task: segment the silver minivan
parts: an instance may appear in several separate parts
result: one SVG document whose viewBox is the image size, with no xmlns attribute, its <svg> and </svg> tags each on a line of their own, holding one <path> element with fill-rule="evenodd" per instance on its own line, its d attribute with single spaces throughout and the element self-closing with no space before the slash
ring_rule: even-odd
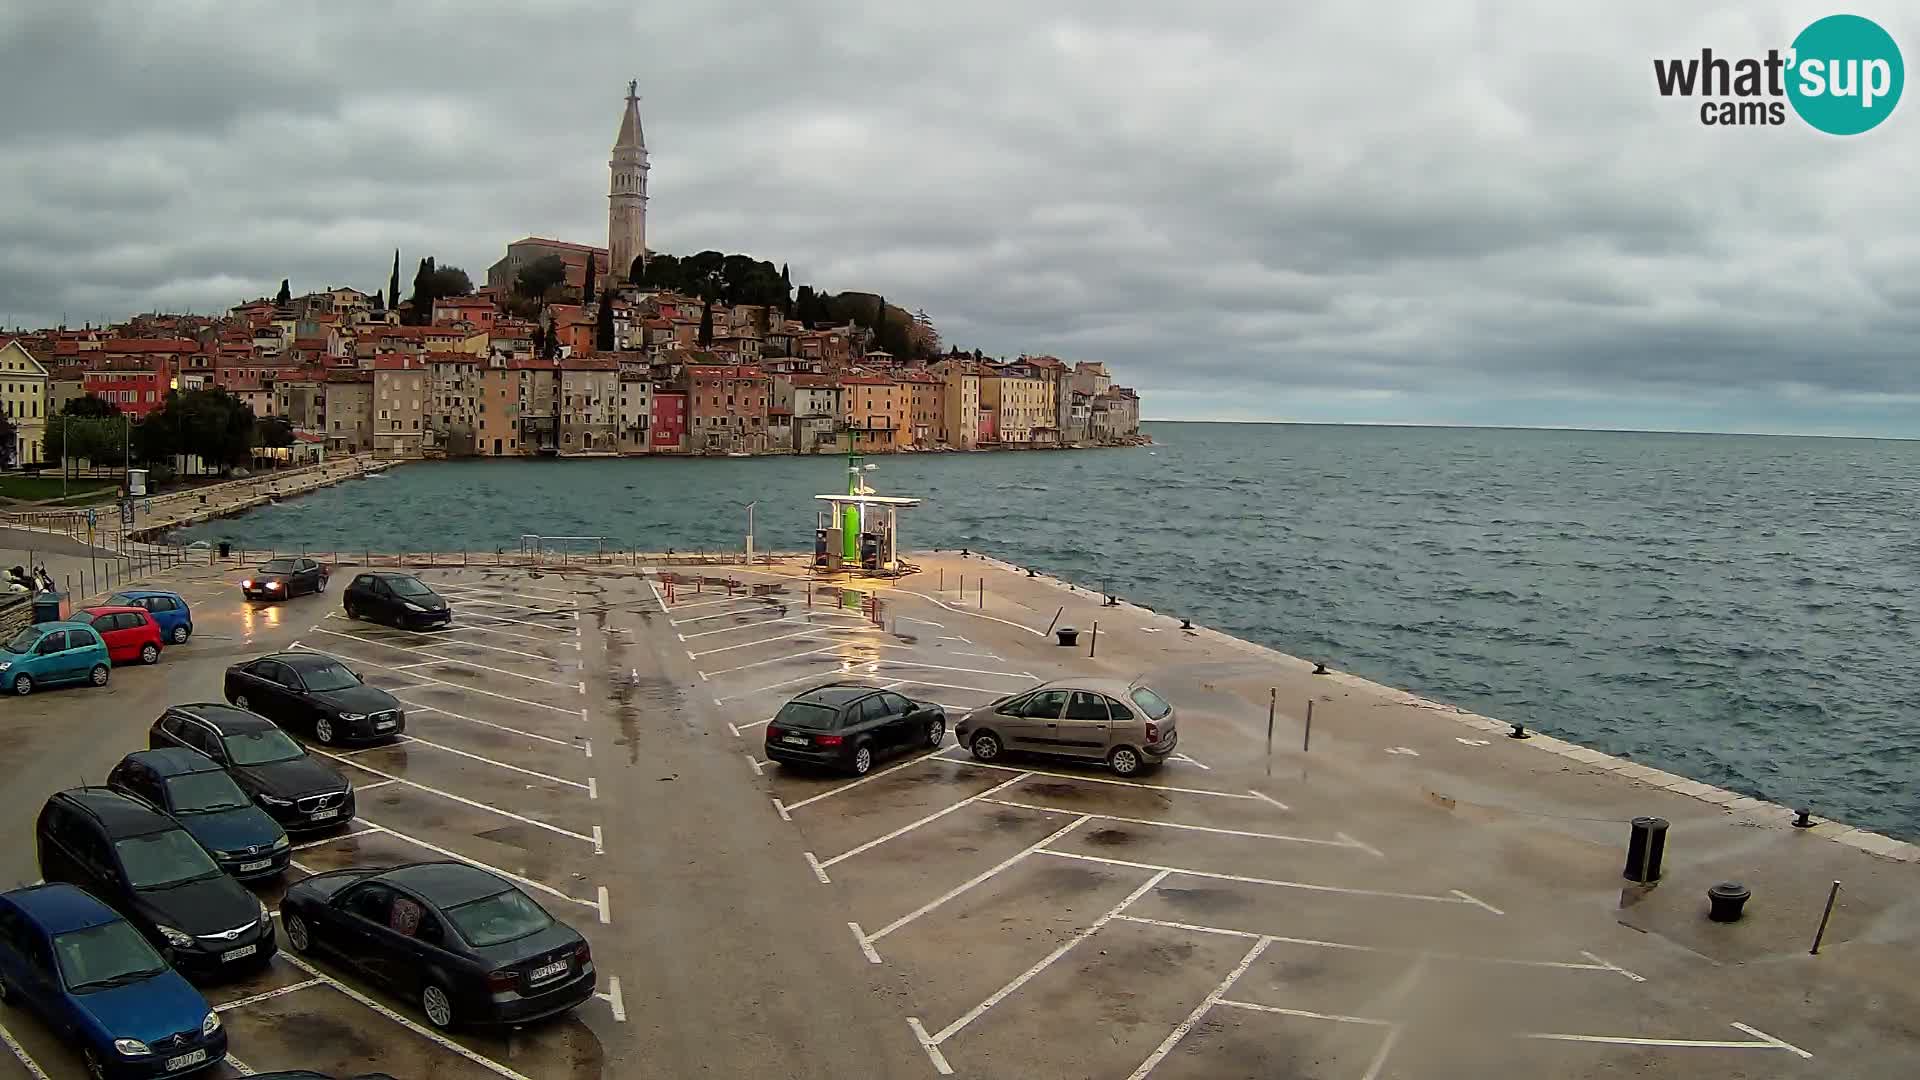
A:
<svg viewBox="0 0 1920 1080">
<path fill-rule="evenodd" d="M 1178 740 L 1174 707 L 1149 687 L 1108 678 L 1067 678 L 1050 681 L 969 712 L 953 727 L 956 735 L 978 761 L 993 762 L 1009 751 L 1105 760 L 1117 775 L 1131 776 L 1172 756 Z"/>
</svg>

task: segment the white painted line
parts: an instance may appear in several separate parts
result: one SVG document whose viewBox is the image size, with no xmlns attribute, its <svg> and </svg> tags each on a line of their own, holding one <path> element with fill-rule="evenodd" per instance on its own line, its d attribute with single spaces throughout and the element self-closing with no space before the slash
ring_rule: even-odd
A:
<svg viewBox="0 0 1920 1080">
<path fill-rule="evenodd" d="M 452 689 L 510 701 L 536 708 L 570 714 L 576 711 L 465 685 L 415 674 L 393 666 L 335 653 L 322 653 L 331 656 L 365 666 L 404 673 L 424 684 L 444 686 Z M 304 646 L 297 640 L 288 648 L 314 652 L 322 651 Z M 409 691 L 418 687 L 404 687 Z"/>
<path fill-rule="evenodd" d="M 609 992 L 607 996 L 615 1021 L 625 1023 L 627 1019 L 623 995 L 619 978 L 611 975 L 608 980 Z"/>
<path fill-rule="evenodd" d="M 936 622 L 901 615 L 895 617 L 897 621 L 913 622 L 914 623 L 933 626 L 944 629 L 944 624 Z"/>
<path fill-rule="evenodd" d="M 1370 850 L 1347 839 L 1333 839 L 1309 838 L 1280 834 L 1195 825 L 1161 820 L 1143 819 L 1090 812 L 1087 816 L 1109 821 L 1259 839 L 1335 847 L 1352 847 Z M 986 802 L 1049 813 L 1077 814 L 1083 811 L 998 799 L 987 799 Z"/>
<path fill-rule="evenodd" d="M 1478 903 L 1454 897 L 1353 888 L 1209 872 L 1047 849 L 1043 849 L 1037 853 L 1058 857 L 1145 870 L 1154 870 L 1184 876 L 1347 895 L 1353 895 L 1447 903 Z"/>
<path fill-rule="evenodd" d="M 914 1035 L 928 1055 L 937 1072 L 942 1075 L 953 1075 L 953 1070 L 936 1044 L 928 1035 L 921 1021 L 916 1017 L 908 1017 L 908 1023 Z"/>
<path fill-rule="evenodd" d="M 1036 851 L 1071 832 L 1091 819 L 1093 815 L 1081 814 L 1072 822 L 985 871 L 883 927 L 867 939 L 869 949 L 872 942 L 877 941 L 1017 863 Z M 876 963 L 880 962 L 877 955 L 872 959 Z"/>
<path fill-rule="evenodd" d="M 1385 858 L 1384 854 L 1372 846 L 1358 840 L 1344 832 L 1336 832 L 1335 836 L 1349 845 L 1364 851 L 1377 858 Z"/>
<path fill-rule="evenodd" d="M 589 777 L 587 783 L 588 795 L 590 799 L 597 799 L 598 795 L 597 790 L 597 780 L 593 777 Z"/>
<path fill-rule="evenodd" d="M 973 657 L 989 659 L 997 661 L 1001 661 L 1004 659 L 992 653 L 962 651 L 945 652 L 941 655 L 950 656 L 956 656 Z"/>
<path fill-rule="evenodd" d="M 1581 954 L 1608 970 L 1618 973 L 1635 982 L 1646 982 L 1645 977 L 1639 975 L 1618 966 L 1602 958 L 1591 952 L 1582 950 Z"/>
<path fill-rule="evenodd" d="M 25 1050 L 4 1023 L 0 1023 L 0 1040 L 35 1080 L 50 1080 L 49 1076 Z M 950 1073 L 951 1069 L 943 1070 Z"/>
<path fill-rule="evenodd" d="M 1206 789 L 1198 789 L 1133 781 L 1074 773 L 1057 772 L 1038 769 L 1025 769 L 976 761 L 969 758 L 946 756 L 947 751 L 938 755 L 941 760 L 970 767 L 992 769 L 1102 784 L 1238 799 L 1261 798 L 1256 792 L 1246 794 Z"/>
<path fill-rule="evenodd" d="M 1395 1026 L 1393 1021 L 1348 1015 L 1323 1013 L 1313 1011 L 1272 1006 L 1239 1001 L 1222 999 L 1216 1002 L 1218 1005 L 1273 1014 L 1372 1026 L 1391 1027 Z"/>
<path fill-rule="evenodd" d="M 1122 914 L 1115 917 L 1115 921 L 1157 926 L 1184 931 L 1250 939 L 1261 939 L 1272 937 L 1251 931 L 1205 926 Z M 1364 951 L 1374 951 L 1373 947 L 1355 946 L 1354 948 Z M 1286 941 L 1291 939 L 1272 938 L 1277 941 Z"/>
<path fill-rule="evenodd" d="M 789 811 L 795 810 L 884 777 L 890 774 L 940 757 L 940 751 L 934 751 L 870 774 L 837 787 L 791 804 L 785 808 Z"/>
<path fill-rule="evenodd" d="M 817 879 L 823 884 L 830 884 L 831 882 L 824 868 L 812 851 L 805 851 L 804 855 Z"/>
<path fill-rule="evenodd" d="M 740 739 L 741 735 L 739 728 L 731 722 L 727 722 L 727 725 L 732 736 Z"/>
<path fill-rule="evenodd" d="M 1259 799 L 1268 803 L 1283 811 L 1289 811 L 1290 807 L 1286 804 L 1263 793 L 1253 789 L 1247 789 L 1251 797 Z"/>
<path fill-rule="evenodd" d="M 855 856 L 907 833 L 1011 786 L 1026 778 L 1028 774 L 1022 774 L 975 795 L 968 797 L 824 861 L 822 867 L 830 867 L 848 858 Z"/>
<path fill-rule="evenodd" d="M 257 1070 L 229 1053 L 225 1056 L 224 1061 L 227 1066 L 243 1076 L 252 1076 L 257 1074 Z"/>
<path fill-rule="evenodd" d="M 1128 915 L 1116 916 L 1116 921 L 1139 923 L 1188 932 L 1249 939 L 1265 937 L 1276 943 L 1308 947 L 1396 955 L 1410 955 L 1450 961 L 1485 963 L 1512 966 L 1619 973 L 1619 969 L 1600 963 L 1590 964 L 1457 954 L 1427 950 L 1347 943 L 1262 934 L 1250 931 Z"/>
<path fill-rule="evenodd" d="M 669 620 L 673 625 L 683 625 L 715 619 L 741 616 L 751 614 L 760 609 L 756 608 L 737 611 L 716 613 L 687 619 Z M 719 633 L 735 631 L 782 621 L 803 621 L 789 618 L 763 619 L 745 623 L 736 626 L 717 630 L 685 635 L 683 639 L 700 636 L 704 633 Z M 856 619 L 863 623 L 866 621 L 864 615 L 823 609 L 813 609 L 806 612 L 806 618 L 821 617 L 834 617 Z"/>
<path fill-rule="evenodd" d="M 528 817 L 405 778 L 396 776 L 361 764 L 336 754 L 309 747 L 309 752 L 405 785 L 478 809 L 529 825 L 586 842 L 593 842 L 594 838 L 536 819 Z"/>
<path fill-rule="evenodd" d="M 577 612 L 555 608 L 521 604 L 505 603 L 482 599 L 470 594 L 453 597 L 465 604 L 472 604 L 518 611 L 531 616 L 551 616 L 577 620 Z M 484 617 L 496 617 L 483 613 L 464 612 L 463 614 Z"/>
<path fill-rule="evenodd" d="M 1129 1076 L 1129 1080 L 1143 1080 L 1173 1049 L 1254 963 L 1271 943 L 1270 939 L 1260 937 L 1229 973 L 1170 1033 L 1162 1042 Z"/>
<path fill-rule="evenodd" d="M 213 1011 L 217 1013 L 225 1012 L 323 984 L 320 979 L 308 979 L 290 985 L 244 997 L 224 1004 L 213 1006 Z"/>
<path fill-rule="evenodd" d="M 348 997 L 441 1047 L 509 1080 L 531 1080 L 526 1076 L 469 1049 L 459 1043 L 417 1023 L 349 986 L 325 974 L 302 958 L 289 952 L 281 953 L 290 963 Z"/>
<path fill-rule="evenodd" d="M 431 665 L 436 662 L 513 677 L 554 686 L 567 686 L 568 684 L 457 658 L 443 656 L 425 651 L 424 647 L 407 647 L 391 645 L 348 634 L 338 634 L 324 629 L 317 632 L 376 645 L 404 653 L 428 657 L 427 662 L 402 665 L 393 670 L 404 670 Z M 544 662 L 553 663 L 544 657 L 540 657 Z"/>
<path fill-rule="evenodd" d="M 1098 918 L 1057 947 L 1045 957 L 943 1029 L 931 1041 L 936 1045 L 943 1043 L 993 1006 L 1013 993 L 1081 942 L 1095 933 L 1135 901 L 1158 886 L 1169 872 L 1161 870 Z"/>
<path fill-rule="evenodd" d="M 554 659 L 540 654 L 485 644 L 481 641 L 457 641 L 462 647 L 475 648 L 538 660 L 548 663 L 558 663 Z M 413 651 L 423 646 L 405 647 L 399 646 L 357 633 L 344 633 L 336 636 L 350 637 L 356 640 L 389 648 Z M 383 627 L 391 631 L 444 644 L 448 641 L 443 635 L 453 632 L 451 628 L 434 635 Z"/>
<path fill-rule="evenodd" d="M 390 779 L 388 780 L 382 780 L 367 784 L 359 785 L 356 788 L 357 791 L 366 791 L 376 789 L 396 782 Z"/>
<path fill-rule="evenodd" d="M 1453 889 L 1449 891 L 1466 902 L 1479 906 L 1497 916 L 1504 915 L 1504 911 L 1482 901 L 1461 890 Z"/>
<path fill-rule="evenodd" d="M 609 896 L 607 886 L 597 886 L 596 905 L 600 924 L 605 925 L 610 924 L 610 915 Z"/>
<path fill-rule="evenodd" d="M 821 670 L 807 673 L 764 686 L 714 699 L 717 706 L 723 706 L 726 701 L 741 698 L 804 681 L 833 681 L 834 679 L 863 678 L 867 677 L 855 673 L 837 672 L 830 670 Z"/>
<path fill-rule="evenodd" d="M 604 843 L 601 825 L 595 824 L 592 828 L 591 842 L 593 843 L 595 855 L 604 855 Z"/>
<path fill-rule="evenodd" d="M 1210 767 L 1198 761 L 1185 753 L 1175 753 L 1173 758 L 1196 766 L 1206 771 L 1211 771 Z"/>
<path fill-rule="evenodd" d="M 754 754 L 743 752 L 743 756 L 745 757 L 756 776 L 763 775 L 763 764 Z"/>
<path fill-rule="evenodd" d="M 875 643 L 847 640 L 802 652 L 779 656 L 707 672 L 701 672 L 703 678 L 714 677 L 774 664 L 817 656 L 837 650 L 851 648 L 884 648 L 889 646 Z M 840 661 L 866 664 L 880 661 L 841 657 Z M 831 674 L 831 668 L 821 670 L 820 674 Z"/>
<path fill-rule="evenodd" d="M 1031 680 L 1039 678 L 1029 672 L 1018 672 L 1007 670 L 981 669 L 933 664 L 911 661 L 889 660 L 877 661 L 890 667 L 934 670 L 981 674 L 1008 679 Z M 911 648 L 907 646 L 897 646 L 878 644 L 873 647 L 892 648 Z"/>
<path fill-rule="evenodd" d="M 590 759 L 593 757 L 592 746 L 591 740 L 583 740 L 581 744 L 584 750 L 586 757 Z M 557 742 L 558 740 L 552 740 Z"/>
<path fill-rule="evenodd" d="M 477 595 L 504 596 L 532 600 L 544 605 L 556 603 L 577 603 L 577 596 L 572 593 L 556 595 L 537 595 L 529 593 L 490 590 L 478 586 L 458 585 L 450 585 L 435 588 L 445 595 L 460 599 L 467 599 Z M 457 594 L 446 590 L 458 590 Z"/>
<path fill-rule="evenodd" d="M 1390 1027 L 1379 1049 L 1361 1080 L 1377 1080 L 1404 1030 L 1403 1025 L 1396 1023 Z"/>
<path fill-rule="evenodd" d="M 778 797 L 774 797 L 772 801 L 775 808 L 782 820 L 790 822 L 792 819 L 789 812 L 789 808 Z"/>
<path fill-rule="evenodd" d="M 1781 1049 L 1789 1051 L 1804 1059 L 1811 1059 L 1813 1054 L 1741 1022 L 1733 1022 L 1730 1026 L 1769 1043 Z"/>
<path fill-rule="evenodd" d="M 746 603 L 747 607 L 740 609 L 740 614 L 762 609 L 767 605 L 749 596 L 736 594 L 731 596 L 686 603 L 676 602 L 672 609 L 677 611 L 708 607 L 720 604 Z M 680 620 L 671 620 L 677 625 Z"/>
<path fill-rule="evenodd" d="M 503 630 L 493 626 L 460 625 L 447 627 L 434 633 L 432 637 L 443 637 L 455 634 L 471 632 L 503 636 L 523 641 L 536 642 L 551 641 L 548 637 Z M 465 644 L 478 644 L 473 642 L 461 642 Z"/>
<path fill-rule="evenodd" d="M 595 903 L 572 896 L 550 885 L 524 877 L 368 820 L 361 815 L 359 819 L 373 830 L 453 860 L 477 867 L 527 887 L 587 908 L 598 907 Z M 314 872 L 302 867 L 308 873 Z"/>
<path fill-rule="evenodd" d="M 379 831 L 373 828 L 366 828 L 326 838 L 301 843 L 291 846 L 290 851 L 300 851 L 328 845 Z"/>
<path fill-rule="evenodd" d="M 1656 1039 L 1620 1036 L 1601 1036 L 1553 1033 L 1531 1033 L 1520 1036 L 1527 1039 L 1638 1046 L 1653 1046 L 1679 1048 L 1745 1049 L 1784 1049 L 1804 1058 L 1812 1058 L 1811 1054 L 1799 1048 L 1762 1034 L 1747 1026 L 1736 1022 L 1730 1026 L 1760 1037 L 1759 1041 L 1727 1041 Z"/>
<path fill-rule="evenodd" d="M 920 597 L 929 601 L 946 610 L 1007 625 L 1042 638 L 1046 636 L 1043 632 L 1010 621 L 963 608 L 955 607 L 936 598 L 910 590 L 898 589 L 891 589 L 890 592 L 898 592 Z"/>
<path fill-rule="evenodd" d="M 566 785 L 592 792 L 591 785 L 500 761 L 480 755 L 409 735 L 403 735 L 399 741 L 404 744 L 416 743 L 448 753 L 478 761 L 495 767 L 536 777 L 555 783 Z"/>
<path fill-rule="evenodd" d="M 699 652 L 688 652 L 689 658 L 694 659 L 722 652 L 746 648 L 836 631 L 862 631 L 862 627 L 852 626 L 850 627 L 829 627 L 810 629 L 763 639 L 741 642 Z"/>
<path fill-rule="evenodd" d="M 489 613 L 466 612 L 461 615 L 461 619 L 480 619 L 491 620 L 495 623 L 536 627 L 561 633 L 568 633 L 570 624 L 573 633 L 578 634 L 577 622 L 564 625 L 510 618 Z"/>
<path fill-rule="evenodd" d="M 402 698 L 395 698 L 413 710 L 424 711 L 518 735 L 563 746 L 575 745 L 566 740 L 456 713 L 434 706 L 429 706 Z"/>
<path fill-rule="evenodd" d="M 871 941 L 863 931 L 858 922 L 848 921 L 848 925 L 868 961 L 873 964 L 879 964 L 883 961 L 873 947 Z"/>
</svg>

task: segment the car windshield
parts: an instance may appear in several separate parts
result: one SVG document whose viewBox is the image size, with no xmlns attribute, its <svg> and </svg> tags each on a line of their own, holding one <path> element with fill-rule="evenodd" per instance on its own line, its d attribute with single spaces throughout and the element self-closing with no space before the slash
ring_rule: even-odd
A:
<svg viewBox="0 0 1920 1080">
<path fill-rule="evenodd" d="M 297 670 L 309 692 L 324 692 L 344 689 L 360 685 L 360 680 L 354 676 L 352 672 L 338 663 L 330 663 L 316 667 L 302 667 Z"/>
<path fill-rule="evenodd" d="M 1158 720 L 1166 716 L 1171 710 L 1171 706 L 1155 692 L 1145 687 L 1136 687 L 1131 690 L 1130 696 L 1134 703 L 1140 707 L 1150 719 Z"/>
<path fill-rule="evenodd" d="M 268 561 L 258 568 L 258 573 L 263 575 L 288 574 L 295 572 L 295 563 L 291 560 L 276 559 Z"/>
<path fill-rule="evenodd" d="M 115 848 L 132 887 L 137 890 L 160 888 L 219 874 L 220 870 L 200 845 L 183 829 L 175 828 L 161 832 L 115 841 Z"/>
<path fill-rule="evenodd" d="M 162 974 L 166 969 L 165 963 L 151 945 L 127 921 L 117 921 L 54 936 L 53 943 L 60 975 L 67 989 L 79 993 L 110 988 Z"/>
<path fill-rule="evenodd" d="M 834 728 L 838 715 L 835 710 L 816 704 L 794 701 L 784 705 L 774 719 L 774 725 L 820 730 Z"/>
<path fill-rule="evenodd" d="M 388 586 L 398 595 L 404 597 L 418 597 L 435 595 L 428 587 L 417 579 L 410 577 L 387 578 Z"/>
<path fill-rule="evenodd" d="M 292 760 L 304 756 L 301 747 L 279 729 L 269 729 L 226 736 L 223 741 L 230 763 L 241 766 L 256 765 Z"/>
<path fill-rule="evenodd" d="M 35 628 L 29 627 L 21 630 L 8 640 L 4 647 L 5 651 L 21 654 L 29 653 L 37 644 L 41 633 Z"/>
<path fill-rule="evenodd" d="M 177 814 L 191 814 L 221 811 L 248 806 L 249 802 L 244 794 L 226 773 L 218 771 L 207 771 L 168 778 L 165 784 L 172 811 Z"/>
<path fill-rule="evenodd" d="M 446 913 L 463 938 L 475 947 L 485 947 L 522 938 L 552 925 L 552 919 L 541 907 L 519 891 L 511 890 L 449 908 Z"/>
<path fill-rule="evenodd" d="M 108 597 L 104 604 L 111 606 L 137 606 L 133 598 L 127 594 L 120 594 L 116 593 Z"/>
</svg>

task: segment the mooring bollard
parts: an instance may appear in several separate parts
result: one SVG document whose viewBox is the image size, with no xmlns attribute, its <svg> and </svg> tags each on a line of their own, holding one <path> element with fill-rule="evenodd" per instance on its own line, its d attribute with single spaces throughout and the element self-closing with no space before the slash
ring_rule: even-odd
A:
<svg viewBox="0 0 1920 1080">
<path fill-rule="evenodd" d="M 1192 630 L 1193 628 L 1190 619 L 1182 617 L 1180 629 L 1185 630 Z"/>
<path fill-rule="evenodd" d="M 1669 821 L 1663 818 L 1642 816 L 1631 819 L 1628 851 L 1623 877 L 1646 885 L 1659 881 Z"/>
<path fill-rule="evenodd" d="M 1810 955 L 1818 955 L 1819 951 L 1841 884 L 1840 880 L 1834 880 L 1831 886 L 1830 891 L 1817 932 L 1810 951 Z"/>
<path fill-rule="evenodd" d="M 1739 882 L 1726 881 L 1716 884 L 1707 891 L 1710 904 L 1708 916 L 1711 921 L 1729 923 L 1739 921 L 1745 904 L 1750 897 L 1750 890 Z"/>
<path fill-rule="evenodd" d="M 1323 675 L 1330 674 L 1324 663 L 1317 661 L 1311 674 L 1318 675 Z"/>
<path fill-rule="evenodd" d="M 1812 827 L 1814 823 L 1811 819 L 1810 813 L 1810 808 L 1803 807 L 1798 810 L 1795 818 L 1792 822 L 1793 827 L 1803 829 Z"/>
<path fill-rule="evenodd" d="M 1509 738 L 1519 740 L 1530 739 L 1532 734 L 1528 733 L 1523 723 L 1514 722 L 1508 736 Z"/>
<path fill-rule="evenodd" d="M 1057 641 L 1059 646 L 1069 647 L 1077 645 L 1077 636 L 1079 632 L 1074 626 L 1061 626 L 1057 632 Z"/>
</svg>

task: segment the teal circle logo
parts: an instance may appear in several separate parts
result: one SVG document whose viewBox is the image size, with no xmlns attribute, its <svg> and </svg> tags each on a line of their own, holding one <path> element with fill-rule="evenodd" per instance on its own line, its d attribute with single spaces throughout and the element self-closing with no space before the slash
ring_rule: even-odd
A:
<svg viewBox="0 0 1920 1080">
<path fill-rule="evenodd" d="M 1857 15 L 1843 14 L 1825 17 L 1809 25 L 1794 39 L 1787 95 L 1795 111 L 1810 126 L 1831 135 L 1856 135 L 1874 128 L 1891 114 L 1899 101 L 1904 83 L 1904 67 L 1899 48 L 1890 35 L 1875 22 Z"/>
</svg>

